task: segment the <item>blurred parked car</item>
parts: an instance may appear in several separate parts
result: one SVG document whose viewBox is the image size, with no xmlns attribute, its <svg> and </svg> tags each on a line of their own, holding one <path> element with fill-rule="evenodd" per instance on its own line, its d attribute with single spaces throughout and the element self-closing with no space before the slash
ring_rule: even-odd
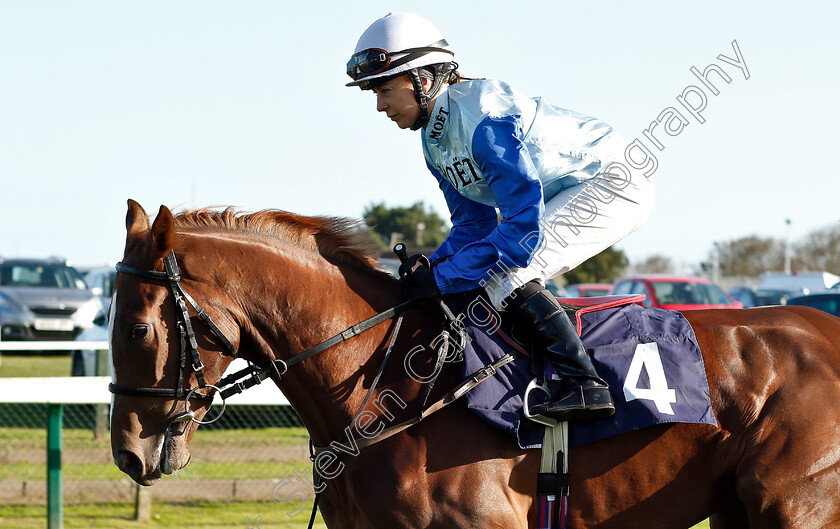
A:
<svg viewBox="0 0 840 529">
<path fill-rule="evenodd" d="M 72 340 L 84 330 L 92 326 L 95 318 L 104 311 L 100 300 L 87 286 L 77 271 L 62 260 L 54 259 L 0 259 L 0 336 L 5 340 Z"/>
<path fill-rule="evenodd" d="M 794 272 L 790 273 L 780 272 L 767 272 L 760 274 L 759 279 L 761 288 L 771 288 L 803 291 L 806 293 L 818 293 L 831 289 L 836 285 L 840 284 L 840 276 L 824 271 L 817 271 L 815 272 Z"/>
<path fill-rule="evenodd" d="M 571 297 L 564 287 L 560 286 L 556 284 L 552 281 L 547 281 L 545 284 L 546 289 L 553 295 L 558 298 L 562 298 Z"/>
<path fill-rule="evenodd" d="M 801 295 L 806 292 L 799 290 L 760 288 L 747 285 L 730 288 L 728 294 L 734 299 L 742 304 L 745 308 L 761 306 L 776 305 L 785 305 L 790 297 Z"/>
<path fill-rule="evenodd" d="M 790 305 L 799 305 L 812 307 L 829 313 L 834 315 L 840 317 L 840 293 L 831 292 L 832 293 L 811 294 L 789 298 L 787 304 Z"/>
<path fill-rule="evenodd" d="M 565 289 L 569 297 L 591 297 L 608 295 L 612 287 L 612 284 L 594 283 L 580 283 L 576 284 L 566 285 Z"/>
<path fill-rule="evenodd" d="M 615 295 L 622 294 L 643 294 L 647 297 L 641 304 L 645 306 L 674 310 L 691 310 L 715 308 L 722 309 L 742 308 L 741 303 L 734 300 L 730 297 L 719 287 L 707 279 L 696 277 L 661 275 L 641 275 L 619 279 L 614 283 L 610 293 Z"/>
<path fill-rule="evenodd" d="M 95 295 L 99 296 L 106 314 L 108 313 L 113 292 L 116 273 L 115 266 L 90 269 L 84 276 L 85 282 Z"/>
<path fill-rule="evenodd" d="M 95 376 L 97 373 L 97 350 L 89 349 L 84 350 L 77 350 L 71 351 L 71 376 Z M 81 342 L 102 341 L 108 341 L 108 323 L 104 317 L 98 317 L 94 325 L 83 331 L 77 336 L 76 340 Z M 108 374 L 110 374 L 110 365 L 109 370 Z"/>
</svg>

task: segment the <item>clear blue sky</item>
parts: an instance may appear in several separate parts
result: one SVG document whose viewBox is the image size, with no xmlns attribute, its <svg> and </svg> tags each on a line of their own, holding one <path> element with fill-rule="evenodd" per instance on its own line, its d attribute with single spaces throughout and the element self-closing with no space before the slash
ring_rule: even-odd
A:
<svg viewBox="0 0 840 529">
<path fill-rule="evenodd" d="M 445 202 L 423 163 L 418 134 L 400 130 L 375 110 L 373 95 L 344 87 L 346 62 L 364 28 L 389 11 L 415 11 L 433 20 L 454 48 L 463 74 L 502 79 L 527 93 L 612 123 L 628 140 L 646 141 L 643 132 L 668 106 L 681 110 L 690 123 L 674 138 L 657 132 L 665 150 L 657 151 L 657 203 L 649 223 L 619 245 L 635 261 L 655 253 L 669 256 L 680 266 L 704 260 L 714 243 L 751 235 L 785 237 L 785 218 L 792 219 L 792 239 L 838 223 L 840 184 L 833 156 L 840 148 L 835 127 L 840 115 L 840 9 L 835 2 L 569 2 L 407 2 L 165 1 L 0 1 L 0 256 L 63 255 L 79 266 L 118 261 L 123 251 L 125 200 L 134 197 L 153 215 L 161 203 L 176 209 L 217 204 L 247 209 L 278 208 L 305 214 L 357 216 L 372 202 L 401 207 L 421 200 L 448 218 Z M 711 75 L 721 93 L 709 95 L 702 125 L 675 100 L 689 85 L 701 85 L 689 68 L 703 69 L 716 62 L 733 80 L 728 84 Z M 736 39 L 750 75 L 717 59 L 720 54 L 735 58 L 732 41 Z"/>
</svg>

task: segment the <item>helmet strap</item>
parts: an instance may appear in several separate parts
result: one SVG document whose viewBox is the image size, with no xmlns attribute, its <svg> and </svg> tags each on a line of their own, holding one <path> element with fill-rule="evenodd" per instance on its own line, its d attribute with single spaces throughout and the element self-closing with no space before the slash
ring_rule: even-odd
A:
<svg viewBox="0 0 840 529">
<path fill-rule="evenodd" d="M 416 99 L 420 107 L 420 113 L 417 119 L 411 127 L 411 130 L 417 130 L 426 125 L 429 119 L 428 110 L 428 103 L 430 98 L 423 88 L 422 78 L 419 74 L 419 70 L 416 68 L 407 72 L 413 86 Z"/>
<path fill-rule="evenodd" d="M 422 77 L 420 76 L 419 69 L 415 68 L 407 72 L 413 86 L 416 99 L 420 107 L 420 113 L 415 123 L 411 126 L 411 130 L 417 130 L 425 126 L 429 120 L 429 115 L 428 110 L 429 102 L 435 98 L 443 86 L 449 79 L 451 73 L 457 69 L 457 63 L 452 62 L 440 65 L 435 65 L 431 67 L 433 74 L 433 82 L 431 87 L 427 93 L 423 88 Z"/>
</svg>

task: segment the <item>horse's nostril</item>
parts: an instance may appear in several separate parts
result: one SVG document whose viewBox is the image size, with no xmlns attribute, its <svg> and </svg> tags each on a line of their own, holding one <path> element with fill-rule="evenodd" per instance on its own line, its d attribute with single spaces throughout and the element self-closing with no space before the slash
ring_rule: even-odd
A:
<svg viewBox="0 0 840 529">
<path fill-rule="evenodd" d="M 158 469 L 150 472 L 146 472 L 143 460 L 138 454 L 132 451 L 124 449 L 120 449 L 115 458 L 115 463 L 119 469 L 125 473 L 140 485 L 149 486 L 154 484 L 160 479 L 161 475 Z"/>
<path fill-rule="evenodd" d="M 119 469 L 136 481 L 143 475 L 143 465 L 138 456 L 132 452 L 127 450 L 120 450 L 115 461 Z"/>
</svg>

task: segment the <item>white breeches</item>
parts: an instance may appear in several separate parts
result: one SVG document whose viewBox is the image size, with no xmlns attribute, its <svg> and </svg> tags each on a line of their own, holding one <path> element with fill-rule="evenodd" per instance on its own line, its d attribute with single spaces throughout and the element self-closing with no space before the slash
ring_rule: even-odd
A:
<svg viewBox="0 0 840 529">
<path fill-rule="evenodd" d="M 654 200 L 654 180 L 636 172 L 630 173 L 616 169 L 609 173 L 605 173 L 560 192 L 546 204 L 540 232 L 531 234 L 519 243 L 532 251 L 533 259 L 526 268 L 505 269 L 504 264 L 489 274 L 489 280 L 482 283 L 495 307 L 500 310 L 504 308 L 503 300 L 515 289 L 533 280 L 538 280 L 542 283 L 559 275 L 565 273 L 618 242 L 644 224 L 650 215 Z"/>
</svg>

